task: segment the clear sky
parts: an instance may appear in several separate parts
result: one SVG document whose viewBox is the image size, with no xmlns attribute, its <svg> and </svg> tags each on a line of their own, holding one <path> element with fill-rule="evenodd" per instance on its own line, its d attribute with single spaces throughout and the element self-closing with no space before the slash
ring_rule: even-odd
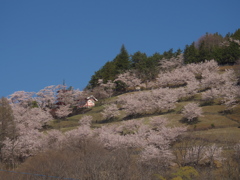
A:
<svg viewBox="0 0 240 180">
<path fill-rule="evenodd" d="M 184 48 L 186 44 L 190 44 L 206 33 L 206 32 L 213 33 L 217 32 L 225 36 L 229 32 L 234 33 L 240 26 L 240 0 L 137 0 L 22 0 L 0 0 L 0 96 L 7 96 L 17 91 L 37 92 L 47 86 L 62 84 L 64 79 L 67 86 L 72 86 L 76 89 L 82 90 L 87 84 L 94 72 L 100 69 L 107 61 L 111 61 L 119 52 L 122 44 L 124 44 L 129 53 L 132 54 L 138 51 L 145 52 L 148 56 L 152 55 L 156 52 L 162 53 L 172 48 L 175 50 Z"/>
</svg>

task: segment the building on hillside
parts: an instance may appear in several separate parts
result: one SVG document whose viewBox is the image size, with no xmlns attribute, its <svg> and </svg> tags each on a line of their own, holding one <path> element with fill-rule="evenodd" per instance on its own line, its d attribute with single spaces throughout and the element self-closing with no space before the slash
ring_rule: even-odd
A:
<svg viewBox="0 0 240 180">
<path fill-rule="evenodd" d="M 79 106 L 79 108 L 85 107 L 86 108 L 94 107 L 95 106 L 95 102 L 99 101 L 92 95 L 86 98 L 85 99 Z"/>
</svg>

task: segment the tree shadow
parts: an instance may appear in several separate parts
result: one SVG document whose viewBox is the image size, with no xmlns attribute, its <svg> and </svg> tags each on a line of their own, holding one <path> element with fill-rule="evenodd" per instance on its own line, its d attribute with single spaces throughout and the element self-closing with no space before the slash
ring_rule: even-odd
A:
<svg viewBox="0 0 240 180">
<path fill-rule="evenodd" d="M 233 110 L 231 109 L 232 110 L 228 109 L 226 109 L 218 112 L 223 115 L 233 114 Z"/>
<path fill-rule="evenodd" d="M 192 121 L 187 120 L 189 119 L 183 118 L 178 121 L 184 124 L 190 125 L 194 125 L 200 122 L 197 117 L 196 119 L 195 117 Z"/>
<path fill-rule="evenodd" d="M 209 106 L 214 105 L 214 102 L 212 101 L 204 101 L 200 103 L 201 108 L 203 106 Z"/>
<path fill-rule="evenodd" d="M 99 124 L 103 124 L 115 122 L 119 121 L 119 119 L 117 118 L 109 118 L 111 119 L 106 119 L 96 122 Z"/>
<path fill-rule="evenodd" d="M 169 110 L 167 111 L 160 111 L 147 114 L 142 114 L 138 113 L 140 114 L 129 115 L 125 116 L 122 120 L 129 120 L 139 118 L 143 118 L 155 116 L 168 114 L 176 111 L 174 110 Z"/>
</svg>

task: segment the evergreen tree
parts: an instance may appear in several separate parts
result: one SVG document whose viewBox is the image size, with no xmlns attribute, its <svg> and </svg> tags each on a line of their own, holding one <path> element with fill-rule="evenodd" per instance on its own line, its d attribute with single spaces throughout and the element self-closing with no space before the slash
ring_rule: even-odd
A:
<svg viewBox="0 0 240 180">
<path fill-rule="evenodd" d="M 145 66 L 145 62 L 147 59 L 147 55 L 144 53 L 140 53 L 142 52 L 138 51 L 132 55 L 131 58 L 132 68 L 137 69 L 142 69 L 143 66 Z"/>
<path fill-rule="evenodd" d="M 230 42 L 230 45 L 225 47 L 226 48 L 222 49 L 222 54 L 223 52 L 222 58 L 219 63 L 222 64 L 230 63 L 231 64 L 236 62 L 240 57 L 240 48 L 238 44 L 234 42 Z"/>
<path fill-rule="evenodd" d="M 112 61 L 108 61 L 100 70 L 96 71 L 94 75 L 92 76 L 90 82 L 89 80 L 89 84 L 87 88 L 90 89 L 96 87 L 98 85 L 98 81 L 99 79 L 103 79 L 104 83 L 105 83 L 109 80 L 114 80 L 116 77 L 117 73 L 115 63 Z"/>
<path fill-rule="evenodd" d="M 104 84 L 105 83 L 109 80 L 114 80 L 117 76 L 119 74 L 125 71 L 130 69 L 131 61 L 130 63 L 129 57 L 130 57 L 124 45 L 123 44 L 120 50 L 120 53 L 115 57 L 113 61 L 108 61 L 100 70 L 96 71 L 94 75 L 91 78 L 87 87 L 87 89 L 90 89 L 95 87 L 98 85 L 98 81 L 99 79 L 103 79 Z"/>
<path fill-rule="evenodd" d="M 115 64 L 115 66 L 117 73 L 118 74 L 130 69 L 131 62 L 130 61 L 129 57 L 130 57 L 124 45 L 123 44 L 120 50 L 120 53 L 117 55 L 113 61 Z"/>
<path fill-rule="evenodd" d="M 236 30 L 231 37 L 234 39 L 239 40 L 240 40 L 240 28 Z"/>
<path fill-rule="evenodd" d="M 180 48 L 178 49 L 177 50 L 174 54 L 175 58 L 176 57 L 182 53 L 182 50 Z"/>
<path fill-rule="evenodd" d="M 173 49 L 172 47 L 169 51 L 165 51 L 163 54 L 163 56 L 165 59 L 169 59 L 174 56 Z"/>
<path fill-rule="evenodd" d="M 4 138 L 8 138 L 7 137 L 11 139 L 14 138 L 15 134 L 15 131 L 14 118 L 12 109 L 7 98 L 3 97 L 0 100 L 0 147 L 2 147 L 2 141 L 6 139 Z"/>
<path fill-rule="evenodd" d="M 198 55 L 199 57 L 198 51 L 195 47 L 194 41 L 190 46 L 188 45 L 186 45 L 184 52 L 184 62 L 187 63 L 196 63 L 200 60 L 198 60 Z"/>
</svg>

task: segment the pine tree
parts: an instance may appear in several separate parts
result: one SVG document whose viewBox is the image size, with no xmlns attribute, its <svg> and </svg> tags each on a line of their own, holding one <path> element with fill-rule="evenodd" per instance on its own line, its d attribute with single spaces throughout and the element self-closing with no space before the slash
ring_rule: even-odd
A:
<svg viewBox="0 0 240 180">
<path fill-rule="evenodd" d="M 184 62 L 187 63 L 194 63 L 198 62 L 198 51 L 195 47 L 194 41 L 190 46 L 188 45 L 186 45 L 184 52 Z"/>
<path fill-rule="evenodd" d="M 238 60 L 239 57 L 240 59 L 240 51 L 239 46 L 238 44 L 234 42 L 230 42 L 230 45 L 224 48 L 223 51 L 223 59 L 219 62 L 222 64 L 231 63 L 229 64 L 234 63 Z"/>
<path fill-rule="evenodd" d="M 116 68 L 117 74 L 121 73 L 127 70 L 129 70 L 131 63 L 129 57 L 130 57 L 124 45 L 123 44 L 120 50 L 120 53 L 118 54 L 114 60 Z"/>
<path fill-rule="evenodd" d="M 147 59 L 147 55 L 144 53 L 140 53 L 142 52 L 138 51 L 131 56 L 132 67 L 135 69 L 141 69 L 144 65 L 145 67 L 145 62 Z"/>
<path fill-rule="evenodd" d="M 240 40 L 240 28 L 236 30 L 234 34 L 233 32 L 232 38 L 238 40 Z"/>
</svg>

